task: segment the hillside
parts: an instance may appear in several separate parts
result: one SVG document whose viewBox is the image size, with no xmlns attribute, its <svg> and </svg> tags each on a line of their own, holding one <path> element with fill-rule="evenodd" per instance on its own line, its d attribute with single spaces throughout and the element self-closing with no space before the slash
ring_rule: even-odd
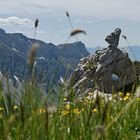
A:
<svg viewBox="0 0 140 140">
<path fill-rule="evenodd" d="M 0 29 L 0 70 L 11 78 L 13 78 L 15 74 L 20 80 L 28 80 L 26 79 L 30 77 L 27 65 L 28 55 L 29 51 L 31 47 L 32 43 L 37 42 L 40 44 L 40 48 L 37 50 L 36 63 L 35 69 L 36 71 L 36 79 L 39 80 L 44 80 L 44 82 L 52 81 L 57 82 L 60 78 L 60 76 L 64 77 L 68 68 L 68 75 L 74 70 L 80 59 L 90 54 L 88 52 L 86 49 L 85 45 L 81 42 L 70 43 L 68 44 L 55 45 L 51 43 L 46 43 L 40 40 L 37 40 L 29 38 L 20 33 L 16 33 L 10 34 L 12 33 L 7 33 L 2 29 Z"/>
</svg>

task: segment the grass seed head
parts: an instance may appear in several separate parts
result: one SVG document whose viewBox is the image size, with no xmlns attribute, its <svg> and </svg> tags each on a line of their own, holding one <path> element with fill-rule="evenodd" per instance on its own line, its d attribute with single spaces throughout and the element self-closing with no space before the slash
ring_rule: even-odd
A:
<svg viewBox="0 0 140 140">
<path fill-rule="evenodd" d="M 35 61 L 37 49 L 39 48 L 39 44 L 37 43 L 33 43 L 31 48 L 30 48 L 28 60 L 28 65 L 30 69 L 33 69 Z"/>
<path fill-rule="evenodd" d="M 36 29 L 38 26 L 39 22 L 38 17 L 35 21 L 34 26 Z"/>
<path fill-rule="evenodd" d="M 127 36 L 123 35 L 122 34 L 122 38 L 126 40 L 127 40 Z"/>
<path fill-rule="evenodd" d="M 70 16 L 68 12 L 69 11 L 66 11 L 66 15 L 69 19 Z"/>
<path fill-rule="evenodd" d="M 77 29 L 75 30 L 73 30 L 70 34 L 71 37 L 77 35 L 77 34 L 81 34 L 81 33 L 85 35 L 87 35 L 86 31 L 85 30 Z"/>
</svg>

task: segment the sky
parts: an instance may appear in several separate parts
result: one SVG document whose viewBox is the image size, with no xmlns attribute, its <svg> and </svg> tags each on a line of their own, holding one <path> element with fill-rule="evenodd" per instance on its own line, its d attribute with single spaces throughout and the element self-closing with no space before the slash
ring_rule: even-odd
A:
<svg viewBox="0 0 140 140">
<path fill-rule="evenodd" d="M 77 36 L 78 40 L 83 42 L 88 47 L 95 47 L 99 45 L 104 47 L 108 45 L 105 41 L 106 35 L 110 34 L 114 29 L 118 27 L 122 29 L 122 34 L 127 36 L 129 41 L 130 45 L 140 45 L 140 0 L 38 0 L 40 1 L 32 0 L 0 0 L 0 27 L 7 31 L 11 33 L 20 32 L 24 34 L 29 37 L 34 38 L 34 22 L 37 17 L 39 20 L 39 25 L 37 29 L 37 34 L 36 38 L 44 41 L 48 43 L 50 42 L 56 44 L 69 43 L 77 41 L 75 37 L 70 38 L 67 42 L 69 35 L 72 30 L 67 17 L 66 16 L 66 10 L 69 12 L 71 21 L 75 29 L 82 29 L 88 32 L 86 36 L 81 34 Z M 127 46 L 127 43 L 122 37 L 120 41 L 120 46 Z"/>
</svg>

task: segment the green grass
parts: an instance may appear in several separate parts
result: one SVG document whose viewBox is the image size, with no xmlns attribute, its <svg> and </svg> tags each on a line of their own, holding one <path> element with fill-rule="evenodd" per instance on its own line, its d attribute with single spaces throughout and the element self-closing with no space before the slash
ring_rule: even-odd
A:
<svg viewBox="0 0 140 140">
<path fill-rule="evenodd" d="M 46 140 L 44 139 L 53 140 L 94 140 L 98 139 L 113 140 L 134 140 L 140 138 L 140 99 L 134 97 L 133 93 L 124 95 L 119 93 L 113 95 L 113 99 L 111 101 L 107 102 L 105 98 L 97 96 L 97 99 L 90 99 L 86 98 L 80 99 L 74 99 L 74 97 L 71 93 L 70 102 L 68 104 L 63 96 L 64 93 L 63 88 L 58 91 L 58 103 L 56 111 L 51 110 L 55 107 L 47 96 L 44 96 L 39 88 L 35 85 L 27 84 L 24 88 L 22 95 L 22 100 L 17 104 L 15 104 L 15 99 L 10 97 L 10 91 L 8 92 L 9 96 L 4 95 L 3 88 L 0 89 L 0 139 L 4 140 L 8 139 L 15 140 Z M 89 93 L 89 97 L 93 95 L 93 93 Z"/>
</svg>

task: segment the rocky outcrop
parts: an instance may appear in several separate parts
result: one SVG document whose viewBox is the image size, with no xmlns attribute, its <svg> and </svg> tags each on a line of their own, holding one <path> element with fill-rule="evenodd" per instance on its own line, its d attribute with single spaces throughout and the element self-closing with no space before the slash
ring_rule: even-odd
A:
<svg viewBox="0 0 140 140">
<path fill-rule="evenodd" d="M 110 45 L 106 48 L 101 50 L 96 51 L 96 53 L 89 56 L 80 60 L 80 62 L 74 72 L 71 76 L 70 80 L 68 82 L 69 88 L 73 87 L 74 90 L 76 95 L 81 95 L 92 90 L 93 90 L 97 89 L 104 92 L 111 93 L 118 90 L 118 89 L 122 88 L 127 85 L 134 83 L 136 79 L 136 75 L 134 66 L 130 59 L 129 60 L 128 54 L 123 52 L 119 49 L 117 48 L 119 43 L 119 39 L 121 32 L 122 31 L 118 28 L 104 39 Z"/>
<path fill-rule="evenodd" d="M 59 52 L 63 57 L 68 58 L 73 58 L 80 59 L 84 57 L 89 55 L 89 53 L 86 49 L 85 45 L 80 41 L 78 42 L 66 44 L 62 44 L 58 45 L 59 49 L 60 52 Z"/>
</svg>

